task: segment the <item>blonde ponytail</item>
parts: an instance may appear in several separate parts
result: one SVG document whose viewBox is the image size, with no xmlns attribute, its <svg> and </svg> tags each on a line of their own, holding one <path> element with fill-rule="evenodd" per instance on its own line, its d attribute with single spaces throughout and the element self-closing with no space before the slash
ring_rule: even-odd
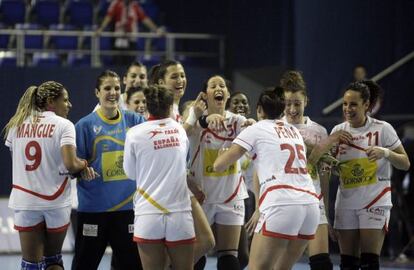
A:
<svg viewBox="0 0 414 270">
<path fill-rule="evenodd" d="M 4 128 L 2 132 L 4 132 L 4 138 L 6 138 L 8 133 L 12 128 L 20 126 L 26 118 L 30 116 L 37 117 L 38 113 L 38 110 L 36 106 L 36 94 L 38 87 L 36 86 L 30 86 L 25 92 L 19 101 L 18 106 L 14 115 L 9 121 Z"/>
<path fill-rule="evenodd" d="M 4 128 L 2 132 L 4 132 L 4 138 L 7 138 L 8 134 L 12 128 L 20 126 L 28 117 L 32 116 L 32 123 L 36 121 L 40 113 L 46 109 L 48 97 L 49 98 L 55 99 L 59 97 L 64 89 L 63 85 L 57 82 L 53 81 L 48 81 L 43 83 L 39 86 L 30 86 L 25 92 L 21 98 L 17 107 L 16 112 Z"/>
</svg>

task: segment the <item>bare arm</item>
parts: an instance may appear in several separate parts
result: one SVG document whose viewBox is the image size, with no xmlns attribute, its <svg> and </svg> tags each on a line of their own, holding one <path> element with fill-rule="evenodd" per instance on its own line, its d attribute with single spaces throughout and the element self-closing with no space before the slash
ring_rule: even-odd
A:
<svg viewBox="0 0 414 270">
<path fill-rule="evenodd" d="M 343 130 L 339 130 L 321 141 L 313 147 L 311 153 L 308 158 L 307 162 L 315 166 L 323 154 L 328 152 L 333 146 L 335 144 L 340 142 L 344 143 L 348 143 L 352 142 L 352 135 L 348 132 Z"/>
<path fill-rule="evenodd" d="M 79 159 L 76 154 L 76 147 L 72 145 L 63 145 L 61 148 L 61 153 L 64 165 L 69 172 L 69 173 L 74 174 L 79 172 L 87 168 L 87 161 L 82 159 Z"/>
<path fill-rule="evenodd" d="M 243 156 L 246 151 L 244 148 L 236 144 L 232 144 L 232 146 L 226 151 L 218 156 L 214 163 L 214 170 L 217 171 L 224 171 L 227 167 L 235 162 Z"/>
<path fill-rule="evenodd" d="M 111 21 L 112 19 L 110 16 L 106 15 L 103 20 L 100 26 L 97 30 L 98 33 L 102 32 L 107 26 Z"/>
<path fill-rule="evenodd" d="M 374 161 L 382 158 L 386 158 L 395 168 L 406 171 L 408 170 L 410 166 L 410 162 L 403 146 L 401 145 L 396 148 L 397 149 L 391 150 L 382 147 L 378 147 L 374 146 L 367 149 L 366 152 L 370 161 Z M 387 158 L 386 156 L 387 152 L 389 153 Z"/>
<path fill-rule="evenodd" d="M 189 137 L 191 135 L 193 130 L 197 125 L 198 119 L 202 116 L 204 112 L 207 108 L 205 101 L 203 100 L 204 96 L 204 92 L 200 92 L 195 101 L 194 101 L 189 109 L 187 114 L 183 114 L 184 120 L 183 118 L 184 122 L 183 127 Z"/>
<path fill-rule="evenodd" d="M 253 190 L 255 197 L 255 208 L 257 209 L 259 208 L 259 204 L 260 188 L 259 179 L 257 173 L 257 171 L 255 171 L 253 175 Z"/>
<path fill-rule="evenodd" d="M 146 18 L 142 20 L 142 23 L 149 29 L 153 32 L 156 32 L 160 31 L 157 29 L 159 29 L 155 23 L 150 19 L 152 18 L 147 17 Z"/>
</svg>

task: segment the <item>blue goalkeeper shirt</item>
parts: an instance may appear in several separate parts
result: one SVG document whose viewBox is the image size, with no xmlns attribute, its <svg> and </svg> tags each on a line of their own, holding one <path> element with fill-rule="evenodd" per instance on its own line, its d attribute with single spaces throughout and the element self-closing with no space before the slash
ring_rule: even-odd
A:
<svg viewBox="0 0 414 270">
<path fill-rule="evenodd" d="M 89 164 L 100 176 L 90 181 L 78 179 L 77 186 L 78 199 L 79 203 L 78 207 L 78 211 L 83 212 L 103 212 L 129 210 L 133 209 L 133 198 L 136 188 L 136 182 L 128 179 L 123 169 L 124 144 L 127 130 L 132 127 L 145 121 L 143 117 L 132 112 L 120 110 L 116 119 L 108 119 L 98 110 L 84 117 L 75 124 L 76 131 L 77 153 L 78 157 L 82 158 L 87 160 Z"/>
</svg>

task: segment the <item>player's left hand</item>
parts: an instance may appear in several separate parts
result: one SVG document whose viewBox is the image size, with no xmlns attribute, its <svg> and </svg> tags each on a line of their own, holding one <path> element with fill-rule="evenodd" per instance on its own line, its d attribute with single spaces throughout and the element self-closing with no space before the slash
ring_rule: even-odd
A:
<svg viewBox="0 0 414 270">
<path fill-rule="evenodd" d="M 93 168 L 91 167 L 87 167 L 83 170 L 82 170 L 80 174 L 81 174 L 81 178 L 85 180 L 89 180 L 88 181 L 95 179 L 98 175 L 99 177 L 99 174 L 95 172 Z"/>
<path fill-rule="evenodd" d="M 248 118 L 250 119 L 246 119 L 245 123 L 244 121 L 243 124 L 241 126 L 242 128 L 245 127 L 252 125 L 256 123 L 256 120 L 252 118 Z"/>
<path fill-rule="evenodd" d="M 369 161 L 373 162 L 382 158 L 385 156 L 385 152 L 386 150 L 384 148 L 376 146 L 370 146 L 366 151 L 367 156 Z"/>
<path fill-rule="evenodd" d="M 257 208 L 248 222 L 245 224 L 246 232 L 251 236 L 253 235 L 256 227 L 259 220 L 260 216 L 259 208 Z"/>
</svg>

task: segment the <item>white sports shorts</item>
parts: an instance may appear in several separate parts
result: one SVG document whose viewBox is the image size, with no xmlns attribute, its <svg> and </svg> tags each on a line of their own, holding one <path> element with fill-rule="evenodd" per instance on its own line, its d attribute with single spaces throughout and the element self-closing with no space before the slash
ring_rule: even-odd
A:
<svg viewBox="0 0 414 270">
<path fill-rule="evenodd" d="M 61 232 L 66 231 L 69 226 L 70 222 L 71 206 L 67 206 L 65 207 L 48 210 L 14 210 L 14 228 L 18 231 L 33 231 L 45 228 L 49 232 Z"/>
<path fill-rule="evenodd" d="M 167 214 L 154 214 L 136 215 L 134 223 L 134 241 L 140 244 L 162 243 L 168 246 L 173 246 L 187 244 L 191 244 L 195 242 L 195 235 L 193 218 L 190 210 L 182 212 L 175 212 Z"/>
<path fill-rule="evenodd" d="M 224 225 L 238 225 L 242 226 L 244 223 L 244 217 L 245 213 L 244 204 L 244 200 L 237 200 L 235 201 L 231 201 L 227 203 L 215 203 L 203 204 L 202 207 L 205 213 L 207 218 L 210 225 L 215 224 L 213 223 Z"/>
<path fill-rule="evenodd" d="M 318 204 L 307 204 L 305 205 L 287 205 L 273 206 L 266 209 L 264 211 L 261 215 L 255 230 L 256 233 L 260 233 L 265 236 L 280 238 L 291 240 L 300 239 L 304 239 L 309 240 L 314 238 L 320 219 L 320 212 Z"/>
<path fill-rule="evenodd" d="M 389 224 L 391 206 L 374 206 L 367 209 L 335 209 L 335 215 L 334 228 L 337 229 L 383 229 L 386 233 L 388 230 L 388 222 Z"/>
</svg>

